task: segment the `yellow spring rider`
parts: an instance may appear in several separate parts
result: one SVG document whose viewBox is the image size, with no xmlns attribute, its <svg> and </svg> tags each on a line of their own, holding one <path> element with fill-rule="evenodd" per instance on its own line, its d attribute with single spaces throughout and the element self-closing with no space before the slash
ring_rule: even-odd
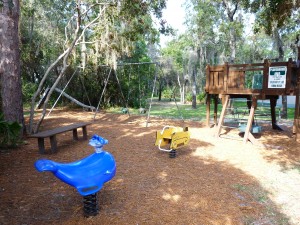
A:
<svg viewBox="0 0 300 225">
<path fill-rule="evenodd" d="M 188 127 L 183 128 L 179 127 L 169 126 L 165 126 L 162 131 L 157 131 L 156 134 L 156 140 L 155 145 L 158 146 L 159 150 L 169 152 L 170 159 L 171 158 L 175 158 L 176 156 L 176 149 L 177 149 L 186 145 L 187 145 L 190 139 L 190 132 L 188 131 Z M 165 149 L 161 147 L 166 146 L 167 146 L 168 144 L 169 148 L 170 149 Z"/>
</svg>

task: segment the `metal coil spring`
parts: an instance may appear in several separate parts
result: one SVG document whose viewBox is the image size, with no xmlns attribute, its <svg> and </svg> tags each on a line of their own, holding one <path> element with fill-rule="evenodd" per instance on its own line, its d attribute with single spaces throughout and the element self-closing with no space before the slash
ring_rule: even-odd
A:
<svg viewBox="0 0 300 225">
<path fill-rule="evenodd" d="M 97 215 L 99 210 L 98 206 L 97 197 L 97 193 L 95 193 L 90 195 L 84 196 L 84 201 L 83 199 L 84 205 L 84 215 L 87 217 L 91 216 L 95 216 Z"/>
<path fill-rule="evenodd" d="M 171 158 L 175 158 L 176 156 L 176 150 L 171 150 L 169 153 L 169 157 Z"/>
</svg>

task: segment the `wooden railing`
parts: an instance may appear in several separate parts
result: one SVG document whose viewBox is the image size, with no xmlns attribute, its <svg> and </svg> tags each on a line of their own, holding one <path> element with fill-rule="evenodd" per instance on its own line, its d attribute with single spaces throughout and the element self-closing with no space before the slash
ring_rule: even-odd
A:
<svg viewBox="0 0 300 225">
<path fill-rule="evenodd" d="M 296 91 L 294 91 L 298 88 L 297 81 L 299 81 L 300 74 L 299 69 L 297 69 L 296 63 L 290 59 L 288 62 L 270 62 L 266 59 L 264 63 L 248 64 L 229 64 L 227 63 L 223 65 L 213 66 L 208 65 L 206 69 L 206 85 L 205 89 L 206 93 L 211 94 L 248 95 L 256 95 L 260 96 L 271 95 L 295 95 Z M 284 79 L 277 78 L 273 80 L 275 70 L 280 76 L 280 70 L 284 72 Z M 277 68 L 279 71 L 276 71 Z"/>
</svg>

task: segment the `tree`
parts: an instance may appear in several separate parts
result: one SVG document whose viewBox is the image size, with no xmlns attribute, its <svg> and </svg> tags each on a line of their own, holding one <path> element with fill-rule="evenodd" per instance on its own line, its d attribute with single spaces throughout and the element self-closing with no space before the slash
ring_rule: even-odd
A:
<svg viewBox="0 0 300 225">
<path fill-rule="evenodd" d="M 88 59 L 91 59 L 97 65 L 100 63 L 107 64 L 116 69 L 118 59 L 125 54 L 129 55 L 133 51 L 134 45 L 138 40 L 145 39 L 151 42 L 157 41 L 157 31 L 153 26 L 151 16 L 151 12 L 158 17 L 161 17 L 162 10 L 165 6 L 165 0 L 146 1 L 138 0 L 131 1 L 127 0 L 121 1 L 88 1 L 78 0 L 70 4 L 73 8 L 70 18 L 65 18 L 65 21 L 68 21 L 65 26 L 65 35 L 66 39 L 62 45 L 63 49 L 62 53 L 52 62 L 46 71 L 40 82 L 39 87 L 32 99 L 29 132 L 37 132 L 40 125 L 44 118 L 50 97 L 60 80 L 64 77 L 67 70 L 72 64 L 75 67 L 80 65 L 84 70 Z M 56 77 L 52 77 L 54 81 L 48 95 L 44 101 L 43 110 L 36 126 L 33 129 L 34 110 L 36 99 L 43 87 L 53 70 L 58 69 L 56 68 L 61 67 L 57 72 Z M 89 56 L 85 53 L 89 51 Z M 166 28 L 162 31 L 166 32 Z"/>
<path fill-rule="evenodd" d="M 256 23 L 254 29 L 255 32 L 265 31 L 269 35 L 273 37 L 274 45 L 278 53 L 277 61 L 284 61 L 284 45 L 282 39 L 282 34 L 292 32 L 281 32 L 285 26 L 289 27 L 288 31 L 297 29 L 298 25 L 297 23 L 291 23 L 291 19 L 293 16 L 295 21 L 299 20 L 299 13 L 300 1 L 293 1 L 289 0 L 285 1 L 275 0 L 265 1 L 254 1 L 249 4 L 251 10 L 256 13 Z M 281 114 L 282 118 L 287 118 L 287 97 L 282 95 L 282 109 Z M 294 24 L 293 28 L 290 24 Z M 291 45 L 292 49 L 295 46 Z"/>
<path fill-rule="evenodd" d="M 22 94 L 21 76 L 20 69 L 20 59 L 19 36 L 19 21 L 20 9 L 19 0 L 12 0 L 8 1 L 0 1 L 0 51 L 1 55 L 0 60 L 1 97 L 2 101 L 1 103 L 2 109 L 4 116 L 4 120 L 12 122 L 17 122 L 23 125 L 24 123 L 23 111 Z"/>
<path fill-rule="evenodd" d="M 180 88 L 179 91 L 180 91 L 181 101 L 183 104 L 185 101 L 185 90 L 186 90 L 189 78 L 188 72 L 189 54 L 188 50 L 193 45 L 191 40 L 188 35 L 183 34 L 168 43 L 166 47 L 161 50 L 162 60 L 161 58 L 162 64 L 163 69 L 164 67 L 164 76 L 168 76 L 168 80 L 174 85 L 178 84 Z"/>
</svg>

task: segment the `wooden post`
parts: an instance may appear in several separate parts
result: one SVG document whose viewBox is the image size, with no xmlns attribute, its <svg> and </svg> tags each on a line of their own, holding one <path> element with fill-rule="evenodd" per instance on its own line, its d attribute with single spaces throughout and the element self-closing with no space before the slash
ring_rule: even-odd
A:
<svg viewBox="0 0 300 225">
<path fill-rule="evenodd" d="M 38 138 L 38 145 L 40 154 L 44 154 L 45 152 L 44 138 Z"/>
<path fill-rule="evenodd" d="M 85 140 L 87 140 L 87 136 L 88 138 L 87 133 L 87 126 L 83 126 L 82 128 L 83 138 Z"/>
<path fill-rule="evenodd" d="M 217 125 L 217 118 L 218 104 L 218 96 L 216 95 L 214 95 L 214 124 Z"/>
<path fill-rule="evenodd" d="M 52 135 L 54 136 L 50 136 L 51 151 L 51 153 L 55 153 L 57 150 L 57 144 L 56 135 Z"/>
<path fill-rule="evenodd" d="M 272 129 L 277 130 L 283 131 L 282 130 L 277 124 L 276 119 L 276 105 L 278 97 L 276 96 L 271 96 L 270 99 L 270 105 L 271 113 L 272 125 Z"/>
<path fill-rule="evenodd" d="M 73 129 L 73 140 L 78 140 L 78 136 L 77 129 L 78 128 Z"/>
<path fill-rule="evenodd" d="M 211 95 L 209 94 L 207 94 L 206 103 L 206 126 L 210 127 L 210 109 L 211 99 Z"/>
<path fill-rule="evenodd" d="M 266 58 L 264 61 L 263 79 L 262 91 L 262 95 L 265 95 L 265 90 L 269 89 L 268 88 L 268 82 L 269 76 L 268 78 L 269 72 L 270 63 Z"/>
<path fill-rule="evenodd" d="M 205 90 L 208 94 L 209 92 L 209 88 L 210 84 L 209 80 L 210 82 L 210 67 L 208 64 L 206 67 L 206 81 Z"/>
<path fill-rule="evenodd" d="M 222 109 L 221 116 L 220 116 L 217 128 L 215 134 L 216 137 L 219 137 L 221 130 L 224 120 L 226 112 L 226 109 L 228 105 L 229 99 L 229 95 L 225 95 L 225 97 L 223 94 L 222 99 L 223 107 Z"/>
<path fill-rule="evenodd" d="M 288 62 L 287 63 L 287 69 L 286 80 L 286 84 L 285 91 L 286 95 L 289 95 L 290 94 L 290 90 L 292 81 L 292 70 L 293 62 L 292 58 L 289 58 Z"/>
<path fill-rule="evenodd" d="M 248 119 L 247 124 L 245 131 L 243 142 L 246 144 L 248 140 L 253 141 L 253 137 L 251 133 L 250 132 L 254 118 L 255 109 L 257 105 L 257 99 L 256 97 L 252 97 L 252 103 Z"/>
</svg>

